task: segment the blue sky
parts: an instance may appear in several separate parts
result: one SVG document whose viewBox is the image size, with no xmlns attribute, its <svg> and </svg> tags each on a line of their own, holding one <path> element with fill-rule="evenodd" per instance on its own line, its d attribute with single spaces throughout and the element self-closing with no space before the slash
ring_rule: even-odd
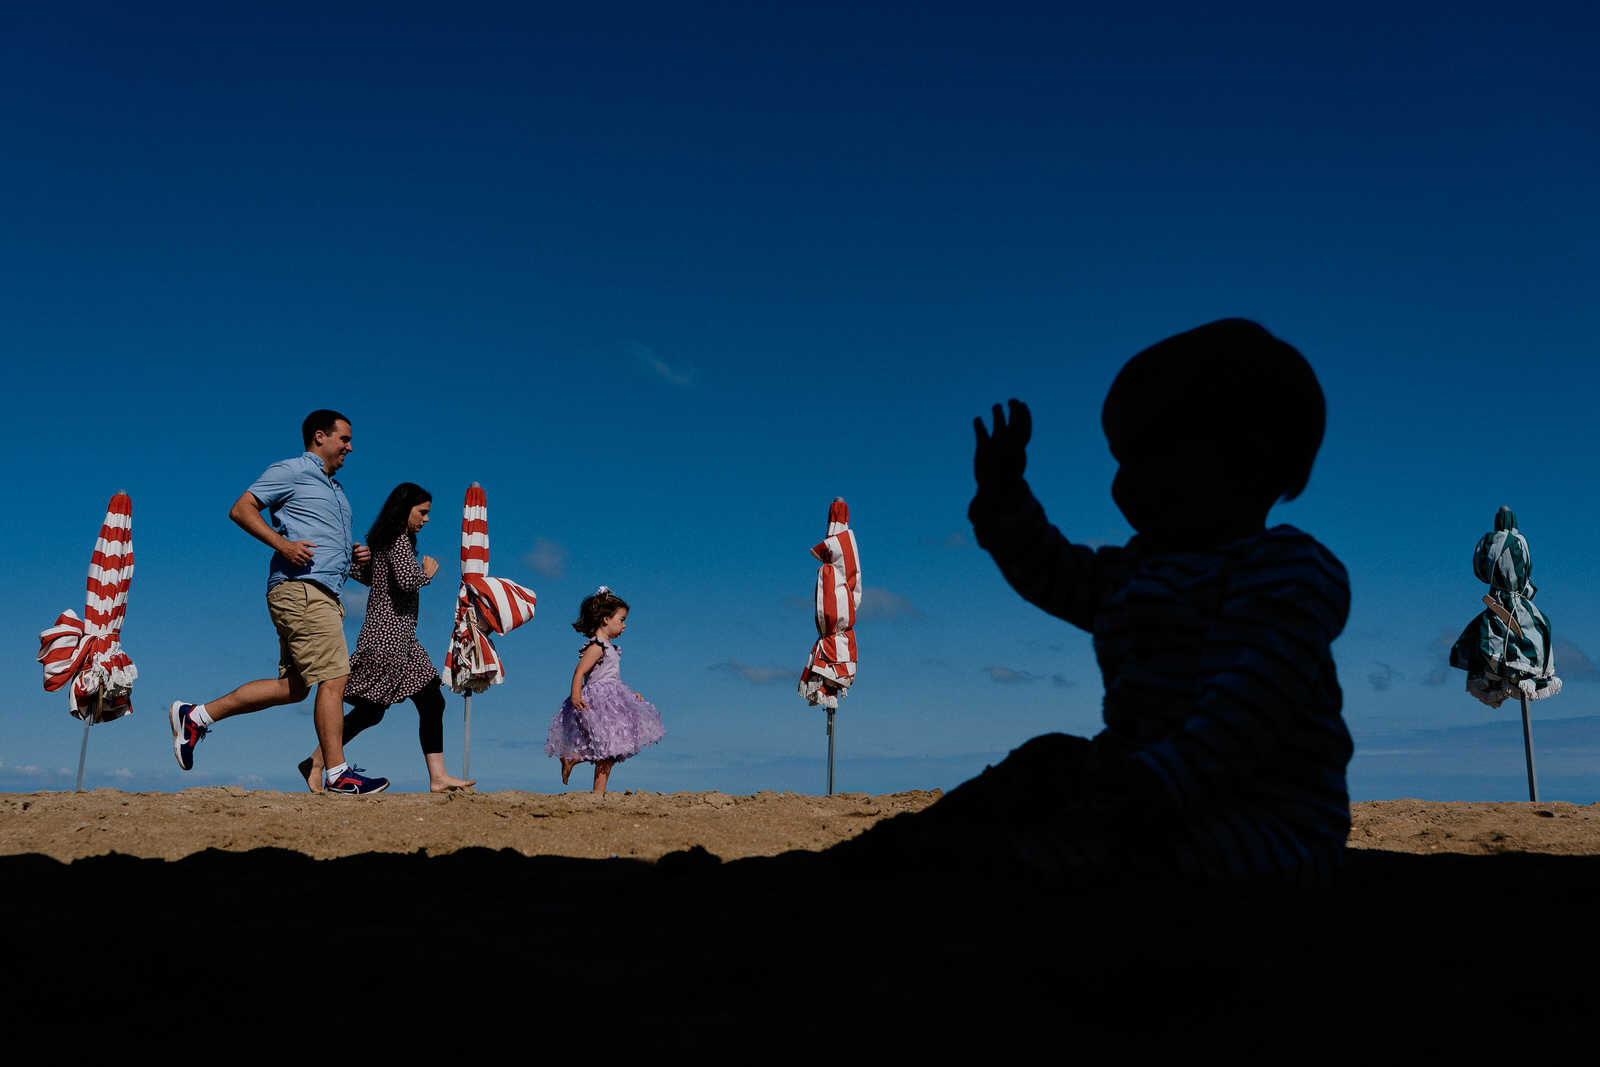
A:
<svg viewBox="0 0 1600 1067">
<path fill-rule="evenodd" d="M 268 553 L 227 521 L 227 508 L 268 464 L 299 452 L 298 422 L 316 406 L 350 414 L 356 447 L 341 476 L 364 530 L 394 483 L 412 479 L 435 493 L 437 517 L 420 544 L 446 567 L 423 597 L 422 643 L 441 660 L 453 603 L 460 497 L 474 479 L 488 491 L 493 573 L 537 590 L 538 617 L 500 642 L 510 680 L 475 700 L 472 769 L 484 788 L 559 788 L 541 744 L 575 663 L 577 601 L 604 582 L 631 601 L 623 677 L 661 708 L 668 738 L 614 774 L 617 788 L 822 791 L 825 718 L 793 692 L 814 635 L 806 606 L 830 499 L 850 501 L 866 579 L 859 682 L 838 716 L 839 789 L 875 792 L 956 784 L 1035 733 L 1095 730 L 1101 689 L 1087 636 L 1023 603 L 969 536 L 971 417 L 1014 395 L 1034 408 L 1030 481 L 1063 532 L 1094 544 L 1124 540 L 1098 408 L 1120 363 L 1163 336 L 1227 315 L 1254 317 L 1307 354 L 1329 397 L 1329 432 L 1308 492 L 1273 515 L 1316 534 L 1350 569 L 1354 612 L 1335 649 L 1357 746 L 1353 798 L 1516 799 L 1523 794 L 1519 726 L 1469 699 L 1443 654 L 1478 606 L 1470 552 L 1502 503 L 1518 509 L 1568 689 L 1535 709 L 1545 797 L 1600 801 L 1600 568 L 1592 467 L 1600 277 L 1597 9 L 1585 4 L 1365 3 L 266 4 L 20 2 L 0 11 L 0 341 L 10 375 L 2 431 L 16 463 L 0 526 L 6 577 L 0 608 L 0 790 L 71 788 L 82 729 L 40 684 L 36 633 L 82 602 L 84 573 L 107 498 L 132 493 L 137 568 L 123 637 L 140 670 L 133 717 L 91 731 L 87 784 L 144 790 L 217 783 L 288 789 L 313 740 L 308 707 L 266 711 L 219 727 L 185 776 L 171 759 L 165 704 L 212 698 L 275 667 L 277 645 L 262 602 Z M 351 747 L 355 761 L 411 790 L 425 785 L 409 705 Z M 447 713 L 447 760 L 460 767 L 460 700 Z"/>
</svg>

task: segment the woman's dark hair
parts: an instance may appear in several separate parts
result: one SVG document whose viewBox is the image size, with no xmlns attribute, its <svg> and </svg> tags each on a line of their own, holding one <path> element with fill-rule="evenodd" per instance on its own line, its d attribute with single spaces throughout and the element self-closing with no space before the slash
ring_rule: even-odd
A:
<svg viewBox="0 0 1600 1067">
<path fill-rule="evenodd" d="M 575 631 L 586 636 L 594 636 L 603 622 L 620 610 L 625 610 L 629 607 L 627 603 L 611 591 L 603 588 L 585 599 L 581 602 L 579 619 L 571 624 Z"/>
<path fill-rule="evenodd" d="M 373 552 L 389 550 L 402 534 L 407 534 L 413 547 L 416 543 L 415 535 L 406 530 L 412 509 L 421 504 L 432 501 L 431 493 L 413 483 L 406 482 L 399 485 L 392 491 L 368 532 L 367 545 Z"/>
</svg>

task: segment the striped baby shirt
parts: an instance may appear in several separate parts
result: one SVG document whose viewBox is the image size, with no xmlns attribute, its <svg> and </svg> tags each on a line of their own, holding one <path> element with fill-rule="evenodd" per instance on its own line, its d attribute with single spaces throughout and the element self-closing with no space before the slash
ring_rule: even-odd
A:
<svg viewBox="0 0 1600 1067">
<path fill-rule="evenodd" d="M 1126 546 L 1091 549 L 1065 540 L 1024 485 L 1020 494 L 1001 500 L 980 494 L 969 511 L 979 544 L 989 551 L 1012 586 L 1033 604 L 1091 633 L 1104 684 L 1104 730 L 1092 740 L 1091 766 L 1104 769 L 1135 760 L 1162 785 L 1177 872 L 1206 877 L 1261 877 L 1314 886 L 1331 884 L 1342 868 L 1350 821 L 1345 769 L 1352 753 L 1330 646 L 1347 621 L 1350 595 L 1346 570 L 1321 544 L 1292 526 L 1279 526 L 1213 551 L 1160 553 L 1147 550 L 1136 535 Z"/>
</svg>

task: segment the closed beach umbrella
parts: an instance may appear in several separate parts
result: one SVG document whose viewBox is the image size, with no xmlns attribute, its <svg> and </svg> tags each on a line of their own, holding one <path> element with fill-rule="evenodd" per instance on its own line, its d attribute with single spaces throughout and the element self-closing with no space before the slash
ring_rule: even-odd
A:
<svg viewBox="0 0 1600 1067">
<path fill-rule="evenodd" d="M 131 498 L 123 491 L 111 497 L 88 571 L 84 618 L 69 610 L 59 615 L 56 624 L 41 633 L 38 659 L 43 667 L 45 689 L 52 692 L 67 688 L 70 713 L 85 723 L 77 785 L 81 791 L 89 726 L 131 714 L 131 690 L 138 670 L 119 642 L 134 565 L 131 531 Z"/>
<path fill-rule="evenodd" d="M 1473 554 L 1473 573 L 1490 588 L 1482 598 L 1486 609 L 1468 624 L 1450 653 L 1450 665 L 1467 671 L 1467 692 L 1493 709 L 1513 697 L 1519 699 L 1522 712 L 1530 798 L 1537 801 L 1537 785 L 1528 702 L 1558 694 L 1562 683 L 1554 673 L 1550 622 L 1533 602 L 1537 589 L 1530 580 L 1532 565 L 1528 541 L 1517 529 L 1516 516 L 1510 507 L 1501 507 L 1495 518 L 1495 529 L 1481 538 Z"/>
<path fill-rule="evenodd" d="M 463 777 L 470 777 L 470 719 L 472 695 L 504 681 L 503 664 L 488 633 L 505 634 L 533 617 L 536 604 L 535 593 L 513 582 L 488 576 L 489 556 L 486 498 L 484 491 L 476 481 L 466 492 L 463 510 L 461 549 L 462 580 L 458 592 L 457 612 L 441 678 L 452 691 L 465 694 L 465 731 Z"/>
<path fill-rule="evenodd" d="M 812 704 L 828 708 L 828 794 L 833 793 L 834 739 L 834 712 L 856 677 L 858 643 L 853 629 L 862 594 L 858 550 L 855 536 L 849 527 L 849 506 L 839 497 L 829 507 L 827 537 L 811 549 L 811 555 L 820 562 L 815 590 L 815 619 L 818 637 L 800 681 L 799 692 Z"/>
</svg>

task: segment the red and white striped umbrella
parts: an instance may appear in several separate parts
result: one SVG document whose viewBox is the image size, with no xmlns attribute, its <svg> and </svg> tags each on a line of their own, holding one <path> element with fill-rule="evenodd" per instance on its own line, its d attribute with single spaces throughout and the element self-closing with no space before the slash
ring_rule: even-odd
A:
<svg viewBox="0 0 1600 1067">
<path fill-rule="evenodd" d="M 131 530 L 131 498 L 121 491 L 111 498 L 89 567 L 84 619 L 69 610 L 60 615 L 55 625 L 41 633 L 38 659 L 43 666 L 45 690 L 54 692 L 67 687 L 71 714 L 87 723 L 109 721 L 131 713 L 131 687 L 137 676 L 136 667 L 119 643 L 134 564 Z"/>
<path fill-rule="evenodd" d="M 798 692 L 813 704 L 836 709 L 839 699 L 846 695 L 856 675 L 857 645 L 853 629 L 862 594 L 858 550 L 854 533 L 849 529 L 849 505 L 837 498 L 829 507 L 827 538 L 811 549 L 811 555 L 823 564 L 818 570 L 815 597 L 815 618 L 819 638 L 813 648 L 810 660 L 802 675 Z"/>
<path fill-rule="evenodd" d="M 489 551 L 486 494 L 476 482 L 467 490 L 463 510 L 461 552 L 462 581 L 459 589 L 455 622 L 441 677 L 451 691 L 480 693 L 505 679 L 501 661 L 488 633 L 504 634 L 528 621 L 535 614 L 536 598 L 534 592 L 508 580 L 488 577 Z"/>
</svg>

